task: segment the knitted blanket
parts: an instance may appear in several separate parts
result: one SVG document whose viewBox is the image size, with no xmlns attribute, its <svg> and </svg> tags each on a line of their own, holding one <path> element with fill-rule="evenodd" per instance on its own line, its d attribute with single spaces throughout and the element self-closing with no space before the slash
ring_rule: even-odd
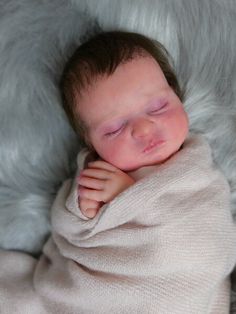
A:
<svg viewBox="0 0 236 314">
<path fill-rule="evenodd" d="M 236 230 L 229 209 L 229 187 L 222 175 L 213 164 L 209 147 L 200 136 L 191 135 L 186 141 L 182 149 L 161 166 L 142 169 L 132 175 L 140 179 L 132 186 L 120 194 L 108 204 L 104 205 L 94 219 L 88 219 L 79 211 L 76 179 L 64 182 L 55 200 L 52 210 L 52 218 L 53 234 L 44 247 L 42 255 L 38 261 L 23 253 L 0 251 L 0 305 L 1 313 L 31 313 L 100 314 L 117 313 L 200 314 L 223 314 L 229 313 L 230 274 L 236 262 Z"/>
</svg>

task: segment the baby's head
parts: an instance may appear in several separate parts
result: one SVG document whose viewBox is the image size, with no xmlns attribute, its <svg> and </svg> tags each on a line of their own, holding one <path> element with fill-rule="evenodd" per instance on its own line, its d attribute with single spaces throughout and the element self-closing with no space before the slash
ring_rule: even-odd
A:
<svg viewBox="0 0 236 314">
<path fill-rule="evenodd" d="M 85 43 L 79 46 L 68 62 L 64 70 L 61 81 L 61 89 L 64 109 L 74 129 L 84 140 L 88 147 L 95 150 L 102 159 L 125 171 L 134 170 L 143 166 L 162 163 L 179 150 L 188 133 L 188 119 L 182 104 L 183 95 L 174 72 L 168 60 L 169 56 L 164 47 L 159 43 L 139 34 L 118 31 L 98 34 Z"/>
</svg>

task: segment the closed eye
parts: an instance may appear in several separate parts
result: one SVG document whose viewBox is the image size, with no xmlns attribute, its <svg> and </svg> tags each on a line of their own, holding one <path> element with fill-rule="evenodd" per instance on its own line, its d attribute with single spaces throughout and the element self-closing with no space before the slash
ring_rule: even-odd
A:
<svg viewBox="0 0 236 314">
<path fill-rule="evenodd" d="M 124 126 L 123 124 L 122 126 L 110 132 L 108 132 L 104 135 L 107 137 L 111 137 L 119 134 L 122 130 Z"/>
<path fill-rule="evenodd" d="M 163 110 L 167 105 L 167 103 L 164 103 L 161 107 L 155 108 L 149 111 L 148 113 L 151 114 L 158 114 L 162 112 L 162 108 Z"/>
</svg>

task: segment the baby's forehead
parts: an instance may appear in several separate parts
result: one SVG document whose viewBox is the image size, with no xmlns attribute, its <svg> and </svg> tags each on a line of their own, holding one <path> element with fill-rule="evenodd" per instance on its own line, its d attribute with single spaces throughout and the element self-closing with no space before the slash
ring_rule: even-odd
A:
<svg viewBox="0 0 236 314">
<path fill-rule="evenodd" d="M 154 59 L 148 58 L 136 58 L 135 60 L 119 65 L 113 73 L 99 76 L 85 89 L 83 91 L 78 99 L 78 107 L 79 113 L 89 127 L 99 125 L 101 120 L 102 122 L 114 118 L 114 116 L 119 117 L 131 115 L 145 105 L 157 100 L 157 99 L 161 98 L 164 92 L 169 86 L 163 74 Z"/>
<path fill-rule="evenodd" d="M 87 80 L 87 84 L 83 88 L 79 90 L 77 88 L 77 94 L 78 104 L 81 99 L 85 99 L 90 102 L 95 100 L 93 98 L 105 99 L 108 94 L 111 100 L 112 92 L 117 99 L 120 96 L 119 91 L 123 94 L 129 94 L 132 89 L 141 90 L 145 86 L 151 86 L 155 84 L 155 89 L 161 88 L 166 85 L 167 81 L 163 72 L 161 68 L 157 62 L 153 57 L 149 56 L 138 56 L 136 57 L 121 63 L 111 72 L 103 73 L 102 74 L 98 73 L 95 74 L 91 73 L 91 77 Z"/>
<path fill-rule="evenodd" d="M 108 68 L 108 70 L 103 72 L 104 73 L 94 73 L 91 71 L 84 73 L 86 76 L 86 83 L 81 93 L 88 93 L 100 83 L 100 82 L 105 81 L 109 79 L 114 76 L 117 72 L 121 72 L 121 69 L 124 69 L 124 75 L 126 74 L 127 66 L 132 65 L 133 65 L 133 72 L 137 72 L 141 69 L 144 69 L 144 64 L 143 60 L 148 60 L 152 62 L 151 66 L 154 67 L 158 67 L 158 70 L 164 75 L 159 63 L 150 54 L 146 53 L 141 55 L 136 55 L 131 58 L 122 61 L 113 68 L 111 72 Z M 148 66 L 150 67 L 150 62 L 148 62 L 149 64 Z"/>
</svg>

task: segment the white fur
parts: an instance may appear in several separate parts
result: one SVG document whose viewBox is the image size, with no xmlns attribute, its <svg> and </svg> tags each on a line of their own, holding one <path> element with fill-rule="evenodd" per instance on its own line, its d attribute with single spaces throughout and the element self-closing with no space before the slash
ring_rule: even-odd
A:
<svg viewBox="0 0 236 314">
<path fill-rule="evenodd" d="M 199 1 L 180 0 L 176 1 L 156 0 L 86 0 L 53 0 L 49 1 L 11 0 L 2 0 L 0 6 L 0 138 L 1 145 L 0 156 L 0 247 L 19 249 L 35 253 L 39 252 L 50 229 L 49 216 L 50 207 L 56 192 L 61 182 L 72 174 L 74 157 L 78 149 L 77 139 L 69 126 L 61 107 L 58 89 L 58 82 L 65 60 L 87 31 L 93 29 L 96 19 L 105 31 L 116 28 L 141 32 L 159 40 L 165 45 L 172 55 L 181 84 L 186 87 L 186 98 L 185 105 L 190 117 L 191 129 L 205 134 L 213 149 L 214 158 L 226 175 L 231 185 L 232 197 L 232 212 L 236 214 L 236 97 L 236 5 L 234 0 L 209 0 Z"/>
</svg>

